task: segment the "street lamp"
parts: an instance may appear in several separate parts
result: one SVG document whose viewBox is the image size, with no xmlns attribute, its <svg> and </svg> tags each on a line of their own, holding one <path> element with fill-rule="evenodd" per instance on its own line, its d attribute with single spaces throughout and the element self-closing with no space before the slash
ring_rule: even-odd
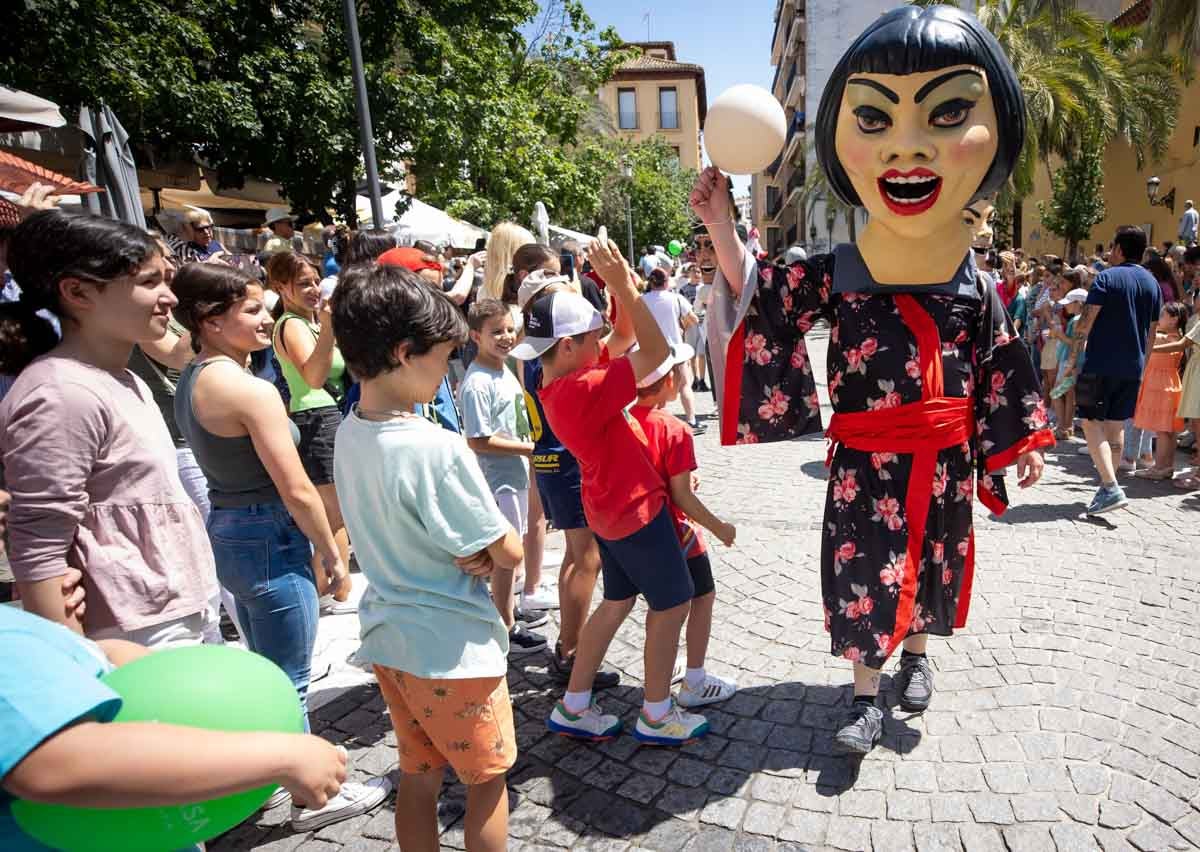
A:
<svg viewBox="0 0 1200 852">
<path fill-rule="evenodd" d="M 633 169 L 624 157 L 621 161 L 621 175 L 625 183 L 625 199 L 627 232 L 628 258 L 631 264 L 635 259 L 632 222 L 631 199 Z"/>
<path fill-rule="evenodd" d="M 810 240 L 809 243 L 809 253 L 815 253 L 817 247 L 816 243 L 818 236 L 818 229 L 814 221 L 810 226 L 809 233 Z"/>
<path fill-rule="evenodd" d="M 836 216 L 836 211 L 831 205 L 827 204 L 825 212 L 825 218 L 827 227 L 828 247 L 828 251 L 832 253 L 832 229 L 834 225 Z"/>
<path fill-rule="evenodd" d="M 1152 176 L 1147 181 L 1147 196 L 1151 206 L 1165 206 L 1172 213 L 1174 213 L 1175 191 L 1173 187 L 1168 194 L 1159 200 L 1158 195 L 1161 182 L 1157 176 Z"/>
</svg>

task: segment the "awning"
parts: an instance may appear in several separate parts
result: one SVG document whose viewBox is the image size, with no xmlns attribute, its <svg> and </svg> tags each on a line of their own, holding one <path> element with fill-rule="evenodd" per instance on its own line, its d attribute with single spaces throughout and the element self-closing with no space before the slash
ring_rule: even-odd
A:
<svg viewBox="0 0 1200 852">
<path fill-rule="evenodd" d="M 0 132 L 17 132 L 39 128 L 64 126 L 66 122 L 57 105 L 50 101 L 22 91 L 0 86 Z"/>
<path fill-rule="evenodd" d="M 287 203 L 281 198 L 274 201 L 257 201 L 246 198 L 241 193 L 233 194 L 234 190 L 216 190 L 203 178 L 197 191 L 166 188 L 159 191 L 159 204 L 162 209 L 179 210 L 195 207 L 206 209 L 264 211 Z M 143 186 L 141 196 L 143 208 L 148 210 L 153 208 L 153 193 Z"/>
</svg>

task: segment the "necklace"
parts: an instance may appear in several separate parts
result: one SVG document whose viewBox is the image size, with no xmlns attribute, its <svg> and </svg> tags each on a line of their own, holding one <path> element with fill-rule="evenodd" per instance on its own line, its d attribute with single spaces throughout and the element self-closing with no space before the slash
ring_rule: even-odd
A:
<svg viewBox="0 0 1200 852">
<path fill-rule="evenodd" d="M 371 410 L 365 409 L 359 404 L 355 404 L 354 409 L 358 415 L 372 420 L 401 419 L 419 419 L 417 415 L 410 411 L 392 409 L 382 410 Z"/>
</svg>

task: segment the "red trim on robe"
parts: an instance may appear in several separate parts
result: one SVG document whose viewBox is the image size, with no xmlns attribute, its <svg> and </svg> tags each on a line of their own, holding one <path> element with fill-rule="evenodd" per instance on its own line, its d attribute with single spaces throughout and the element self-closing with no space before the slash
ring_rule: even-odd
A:
<svg viewBox="0 0 1200 852">
<path fill-rule="evenodd" d="M 985 458 L 987 473 L 993 473 L 1015 462 L 1017 458 L 1025 453 L 1042 448 L 1055 446 L 1056 441 L 1051 430 L 1043 429 L 1031 434 L 1002 452 Z"/>
<path fill-rule="evenodd" d="M 745 360 L 745 318 L 734 331 L 727 347 L 723 393 L 721 398 L 720 441 L 723 446 L 730 446 L 738 443 L 739 416 L 742 393 L 743 375 Z"/>
<path fill-rule="evenodd" d="M 973 583 L 975 542 L 973 528 L 968 539 L 968 549 L 965 559 L 964 571 L 961 583 L 954 627 L 958 629 L 965 627 L 970 605 L 971 594 Z"/>
</svg>

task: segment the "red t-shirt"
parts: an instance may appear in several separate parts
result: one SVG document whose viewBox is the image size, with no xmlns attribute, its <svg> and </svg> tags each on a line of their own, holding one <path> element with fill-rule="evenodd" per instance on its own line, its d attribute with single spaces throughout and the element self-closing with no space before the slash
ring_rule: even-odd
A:
<svg viewBox="0 0 1200 852">
<path fill-rule="evenodd" d="M 662 479 L 651 463 L 641 427 L 624 409 L 636 399 L 636 382 L 633 367 L 628 358 L 622 357 L 613 361 L 582 369 L 544 385 L 539 395 L 547 419 L 555 434 L 579 461 L 582 484 L 582 501 L 589 526 L 596 535 L 609 540 L 625 538 L 650 523 L 662 509 L 667 493 Z"/>
<path fill-rule="evenodd" d="M 671 478 L 682 473 L 690 473 L 697 469 L 693 436 L 690 429 L 678 418 L 660 409 L 638 405 L 633 408 L 631 413 L 640 425 L 646 437 L 651 460 L 668 489 L 668 504 L 673 516 L 680 543 L 689 559 L 704 553 L 706 548 L 700 529 L 670 500 L 669 484 Z"/>
</svg>

